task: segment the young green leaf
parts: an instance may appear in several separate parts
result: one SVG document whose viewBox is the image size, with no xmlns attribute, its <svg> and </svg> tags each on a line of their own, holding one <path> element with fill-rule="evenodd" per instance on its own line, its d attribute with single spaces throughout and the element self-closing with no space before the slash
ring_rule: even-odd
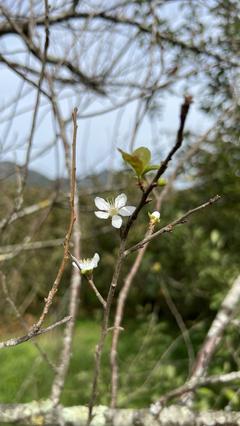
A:
<svg viewBox="0 0 240 426">
<path fill-rule="evenodd" d="M 137 156 L 142 162 L 145 168 L 148 165 L 151 159 L 151 153 L 149 149 L 144 147 L 140 147 L 133 151 L 132 155 Z"/>
<path fill-rule="evenodd" d="M 127 153 L 120 149 L 118 149 L 122 156 L 123 160 L 129 164 L 134 170 L 138 178 L 142 178 L 145 174 L 153 170 L 157 170 L 159 167 L 159 165 L 150 165 L 151 155 L 151 153 L 149 149 L 145 147 L 140 147 L 135 150 L 134 150 L 132 154 Z"/>
<path fill-rule="evenodd" d="M 129 164 L 134 170 L 139 178 L 142 174 L 144 169 L 144 165 L 142 161 L 138 156 L 131 154 L 129 154 L 120 149 L 118 149 L 122 156 L 123 160 Z"/>
<path fill-rule="evenodd" d="M 158 170 L 159 169 L 159 165 L 150 165 L 145 167 L 142 175 L 144 176 L 145 174 L 149 172 L 154 170 Z"/>
</svg>

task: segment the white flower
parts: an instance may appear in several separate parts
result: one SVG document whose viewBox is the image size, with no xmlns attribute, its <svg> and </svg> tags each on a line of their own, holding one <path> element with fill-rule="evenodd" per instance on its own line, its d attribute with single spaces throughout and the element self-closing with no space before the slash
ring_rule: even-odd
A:
<svg viewBox="0 0 240 426">
<path fill-rule="evenodd" d="M 74 261 L 72 263 L 76 268 L 80 269 L 82 274 L 85 274 L 92 271 L 92 270 L 98 266 L 98 263 L 100 259 L 100 257 L 98 253 L 95 253 L 93 257 L 94 258 L 86 259 L 81 259 L 79 260 L 75 258 L 72 255 L 72 257 Z"/>
<path fill-rule="evenodd" d="M 156 211 L 152 212 L 154 213 L 149 213 L 149 217 L 151 222 L 155 224 L 160 222 L 160 212 Z"/>
<path fill-rule="evenodd" d="M 95 203 L 96 207 L 101 211 L 95 211 L 95 214 L 98 218 L 103 219 L 108 219 L 110 216 L 112 219 L 112 226 L 116 228 L 120 228 L 122 225 L 122 218 L 118 215 L 125 216 L 131 216 L 135 209 L 135 207 L 131 206 L 126 206 L 127 200 L 127 196 L 123 193 L 118 196 L 117 196 L 115 200 L 106 201 L 102 198 L 98 197 L 95 198 Z"/>
</svg>

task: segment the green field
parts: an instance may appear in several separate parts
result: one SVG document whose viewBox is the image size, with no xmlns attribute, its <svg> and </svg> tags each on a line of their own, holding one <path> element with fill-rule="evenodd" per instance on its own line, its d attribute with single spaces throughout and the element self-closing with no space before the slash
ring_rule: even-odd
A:
<svg viewBox="0 0 240 426">
<path fill-rule="evenodd" d="M 151 316 L 145 324 L 141 323 L 128 326 L 122 333 L 120 341 L 119 358 L 121 373 L 120 379 L 121 381 L 119 401 L 121 405 L 136 406 L 146 405 L 170 386 L 173 379 L 175 384 L 180 384 L 185 376 L 180 373 L 184 371 L 183 365 L 187 365 L 187 354 L 182 343 L 182 338 L 176 330 L 171 330 L 167 323 L 157 323 Z M 30 341 L 19 346 L 2 350 L 0 354 L 0 373 L 2 377 L 0 391 L 0 401 L 5 403 L 10 402 L 26 402 L 35 399 L 48 398 L 53 378 L 53 371 L 42 358 L 38 351 Z M 74 341 L 74 346 L 69 373 L 63 395 L 62 402 L 67 405 L 82 404 L 87 403 L 90 394 L 92 373 L 94 362 L 94 349 L 96 345 L 100 329 L 94 321 L 78 321 Z M 99 401 L 105 404 L 109 403 L 110 379 L 108 351 L 110 339 L 108 340 L 104 354 L 99 394 Z M 57 332 L 39 337 L 38 342 L 52 361 L 56 360 L 60 349 L 59 340 L 61 332 L 59 329 Z"/>
<path fill-rule="evenodd" d="M 190 365 L 189 360 L 189 346 L 187 350 L 182 334 L 172 323 L 157 321 L 155 317 L 150 316 L 146 322 L 139 321 L 128 325 L 122 333 L 119 347 L 120 379 L 119 406 L 140 407 L 146 406 L 167 390 L 180 385 L 187 376 Z M 28 342 L 19 346 L 2 350 L 0 354 L 0 372 L 1 376 L 0 399 L 1 403 L 22 402 L 49 398 L 52 380 L 54 376 L 52 370 L 42 358 L 32 342 Z M 89 399 L 94 361 L 94 349 L 96 345 L 100 329 L 95 321 L 78 320 L 74 341 L 74 346 L 69 373 L 62 398 L 62 404 L 69 405 L 86 404 Z M 209 405 L 221 406 L 222 402 L 234 398 L 235 392 L 229 393 L 230 389 L 224 388 L 219 392 L 217 398 L 214 390 L 202 388 L 199 392 L 199 397 L 198 405 L 203 408 Z M 99 390 L 98 403 L 109 404 L 110 382 L 110 374 L 108 352 L 110 340 L 109 338 L 104 353 Z M 60 349 L 59 340 L 62 330 L 56 331 L 38 338 L 38 342 L 52 361 L 56 360 Z M 199 344 L 203 330 L 203 324 L 199 323 L 190 329 L 190 338 L 195 348 Z M 212 372 L 214 373 L 219 371 L 223 355 L 219 354 Z M 228 370 L 229 366 L 225 365 L 224 369 Z M 238 404 L 238 397 L 235 403 Z"/>
</svg>

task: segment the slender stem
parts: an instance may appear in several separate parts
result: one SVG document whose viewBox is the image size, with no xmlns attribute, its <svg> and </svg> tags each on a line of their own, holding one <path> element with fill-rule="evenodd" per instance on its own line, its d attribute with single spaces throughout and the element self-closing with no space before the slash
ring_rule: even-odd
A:
<svg viewBox="0 0 240 426">
<path fill-rule="evenodd" d="M 183 142 L 185 125 L 189 110 L 192 101 L 192 97 L 186 96 L 184 102 L 181 107 L 180 115 L 180 119 L 179 126 L 175 143 L 163 162 L 161 163 L 159 168 L 156 174 L 146 189 L 143 193 L 140 201 L 138 205 L 133 213 L 129 219 L 124 230 L 123 231 L 122 236 L 125 240 L 133 223 L 137 218 L 139 213 L 148 201 L 148 197 L 153 189 L 156 185 L 158 180 L 163 174 L 166 170 L 170 162 L 177 151 L 181 146 Z"/>
<path fill-rule="evenodd" d="M 102 305 L 105 310 L 106 308 L 106 302 L 96 287 L 92 278 L 88 277 L 87 278 L 88 282 L 91 287 L 96 295 L 96 296 Z"/>
<path fill-rule="evenodd" d="M 185 223 L 189 216 L 209 206 L 218 201 L 221 197 L 217 195 L 208 200 L 208 201 L 200 205 L 199 206 L 188 211 L 180 217 L 162 228 L 158 231 L 147 237 L 138 243 L 128 249 L 124 251 L 124 256 L 128 256 L 131 253 L 139 249 L 149 242 L 156 238 L 157 237 L 165 233 L 172 232 L 175 227 L 176 226 Z"/>
<path fill-rule="evenodd" d="M 110 358 L 111 366 L 112 370 L 111 379 L 111 408 L 116 408 L 117 401 L 118 383 L 119 376 L 118 369 L 117 351 L 118 347 L 118 343 L 121 330 L 122 330 L 121 325 L 124 313 L 125 302 L 127 298 L 131 286 L 134 278 L 140 266 L 142 259 L 147 248 L 147 244 L 140 249 L 134 262 L 129 272 L 125 278 L 124 282 L 117 301 L 117 305 L 116 312 L 114 320 L 113 333 L 111 349 Z M 150 235 L 154 230 L 154 224 L 150 222 L 149 227 L 146 233 L 146 237 Z"/>
<path fill-rule="evenodd" d="M 57 292 L 69 257 L 68 256 L 70 241 L 75 220 L 75 214 L 74 201 L 76 182 L 76 147 L 77 127 L 76 120 L 77 114 L 77 110 L 75 107 L 73 114 L 73 119 L 74 127 L 73 131 L 72 152 L 72 159 L 71 182 L 71 187 L 69 205 L 70 203 L 70 220 L 67 232 L 65 237 L 64 244 L 64 251 L 62 260 L 55 280 L 51 289 L 48 294 L 47 298 L 45 300 L 45 304 L 41 315 L 38 321 L 33 325 L 32 329 L 35 330 L 40 329 L 41 326 L 53 302 L 54 297 Z"/>
<path fill-rule="evenodd" d="M 19 321 L 22 326 L 25 330 L 26 331 L 28 331 L 29 327 L 27 323 L 24 319 L 14 301 L 10 296 L 6 282 L 6 278 L 4 274 L 0 271 L 1 282 L 4 295 L 5 295 L 6 301 L 10 306 L 16 317 Z M 52 362 L 47 353 L 42 348 L 38 343 L 37 341 L 33 340 L 32 341 L 33 345 L 36 347 L 42 357 L 44 361 L 46 361 L 49 366 L 54 370 L 52 371 L 56 371 L 56 367 L 54 363 Z"/>
<path fill-rule="evenodd" d="M 12 338 L 6 341 L 0 342 L 0 349 L 4 349 L 3 348 L 16 346 L 30 340 L 31 339 L 40 335 L 48 332 L 51 331 L 57 327 L 71 320 L 71 316 L 67 316 L 62 319 L 63 320 L 58 321 L 51 325 L 45 328 L 41 328 L 33 330 L 33 329 L 29 331 L 26 335 L 15 338 Z"/>
<path fill-rule="evenodd" d="M 64 332 L 62 347 L 59 358 L 57 373 L 54 378 L 51 391 L 51 399 L 55 408 L 59 404 L 69 366 L 71 356 L 73 335 L 75 323 L 79 302 L 79 294 L 81 283 L 81 276 L 75 268 L 72 268 L 69 302 L 69 307 L 68 312 L 72 319 L 66 325 Z M 73 201 L 75 216 L 76 219 L 74 224 L 72 236 L 74 255 L 80 258 L 80 242 L 81 232 L 80 228 L 79 205 L 78 191 L 75 184 Z M 62 122 L 60 113 L 57 117 L 58 119 L 65 150 L 65 159 L 68 172 L 71 173 L 71 163 L 69 157 L 69 153 L 66 133 L 65 128 L 60 126 L 60 122 Z M 75 109 L 72 116 L 74 132 L 73 135 L 73 139 L 76 143 L 77 130 L 77 110 Z M 74 142 L 75 148 L 73 154 L 76 155 L 76 144 Z"/>
<path fill-rule="evenodd" d="M 97 396 L 98 385 L 100 370 L 102 354 L 105 341 L 109 328 L 109 320 L 111 307 L 119 277 L 124 257 L 123 252 L 124 254 L 125 245 L 126 243 L 124 239 L 122 239 L 121 242 L 118 256 L 115 269 L 112 280 L 109 290 L 106 302 L 101 330 L 100 338 L 96 349 L 95 358 L 95 367 L 91 395 L 89 403 L 89 410 L 88 415 L 87 426 L 89 426 L 91 422 L 92 418 L 93 408 L 95 404 Z"/>
</svg>

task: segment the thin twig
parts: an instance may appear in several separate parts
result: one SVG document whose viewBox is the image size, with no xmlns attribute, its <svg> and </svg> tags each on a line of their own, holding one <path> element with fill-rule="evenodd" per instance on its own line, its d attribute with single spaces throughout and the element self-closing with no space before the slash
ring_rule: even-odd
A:
<svg viewBox="0 0 240 426">
<path fill-rule="evenodd" d="M 33 330 L 33 329 L 29 331 L 30 332 L 25 335 L 20 337 L 10 339 L 6 341 L 0 342 L 0 349 L 4 349 L 3 348 L 16 346 L 30 340 L 31 339 L 40 335 L 48 332 L 51 331 L 57 327 L 71 320 L 71 317 L 67 316 L 62 319 L 63 320 L 58 321 L 51 325 L 45 328 L 41 328 Z"/>
<path fill-rule="evenodd" d="M 69 199 L 70 209 L 70 221 L 66 236 L 64 242 L 64 251 L 62 260 L 55 280 L 51 289 L 48 294 L 47 298 L 45 300 L 45 304 L 41 315 L 37 323 L 33 325 L 33 330 L 40 328 L 53 302 L 54 297 L 58 290 L 68 259 L 68 255 L 70 243 L 73 227 L 75 220 L 75 208 L 74 201 L 76 185 L 76 145 L 77 129 L 75 117 L 77 116 L 77 110 L 75 107 L 73 114 L 73 118 L 74 126 L 73 130 L 72 153 L 72 161 L 71 180 L 70 201 Z"/>
<path fill-rule="evenodd" d="M 99 292 L 94 283 L 93 279 L 89 277 L 87 277 L 88 282 L 91 287 L 96 295 L 96 296 L 102 305 L 105 310 L 106 308 L 106 302 Z"/>
<path fill-rule="evenodd" d="M 117 356 L 118 343 L 121 330 L 121 325 L 124 313 L 125 303 L 133 281 L 138 271 L 144 255 L 147 248 L 147 244 L 140 249 L 134 262 L 129 272 L 126 276 L 124 280 L 123 285 L 119 294 L 117 302 L 117 306 L 114 321 L 112 341 L 110 356 L 111 367 L 112 371 L 111 378 L 111 408 L 116 408 L 119 376 L 119 372 Z M 149 227 L 146 233 L 146 237 L 152 234 L 154 230 L 154 224 L 150 222 Z"/>
<path fill-rule="evenodd" d="M 13 300 L 10 296 L 6 283 L 6 278 L 4 274 L 0 271 L 1 281 L 3 292 L 5 296 L 6 300 L 9 304 L 22 326 L 27 332 L 29 327 L 27 323 L 23 318 L 19 310 Z M 56 371 L 56 367 L 50 359 L 48 355 L 35 340 L 32 340 L 32 342 L 39 352 L 41 356 L 53 370 L 54 371 Z"/>
<path fill-rule="evenodd" d="M 178 128 L 176 140 L 174 145 L 163 162 L 161 164 L 156 174 L 146 189 L 143 193 L 140 201 L 134 212 L 130 217 L 127 223 L 125 228 L 122 233 L 122 238 L 125 240 L 133 223 L 137 218 L 139 213 L 148 201 L 148 197 L 155 186 L 156 186 L 157 182 L 166 170 L 170 162 L 177 151 L 181 146 L 183 141 L 184 135 L 184 131 L 185 125 L 192 99 L 190 96 L 186 96 L 184 102 L 181 107 L 179 128 Z"/>
<path fill-rule="evenodd" d="M 69 302 L 69 307 L 68 312 L 72 319 L 66 325 L 64 332 L 62 347 L 60 354 L 57 372 L 54 378 L 51 391 L 51 398 L 55 408 L 59 403 L 64 386 L 69 366 L 71 355 L 74 329 L 79 302 L 79 295 L 81 284 L 81 277 L 76 268 L 72 268 Z M 74 198 L 73 202 L 74 204 L 75 218 L 76 218 L 73 229 L 72 241 L 73 245 L 74 255 L 79 258 L 80 256 L 80 248 L 81 232 L 80 223 L 78 190 L 75 184 Z M 65 161 L 68 172 L 70 174 L 69 165 L 70 164 L 69 157 L 69 152 L 66 132 L 60 112 L 57 107 L 58 112 L 56 116 L 59 122 L 65 153 Z M 76 141 L 77 129 L 77 109 L 75 108 L 72 117 L 74 129 L 74 138 Z"/>
<path fill-rule="evenodd" d="M 218 201 L 221 197 L 217 195 L 213 197 L 208 201 L 204 203 L 199 206 L 188 211 L 180 217 L 162 228 L 158 231 L 154 233 L 128 249 L 124 251 L 124 255 L 125 257 L 144 246 L 145 244 L 151 241 L 157 237 L 165 233 L 172 232 L 177 225 L 184 224 L 188 218 L 189 217 L 193 214 L 209 206 Z"/>
</svg>

